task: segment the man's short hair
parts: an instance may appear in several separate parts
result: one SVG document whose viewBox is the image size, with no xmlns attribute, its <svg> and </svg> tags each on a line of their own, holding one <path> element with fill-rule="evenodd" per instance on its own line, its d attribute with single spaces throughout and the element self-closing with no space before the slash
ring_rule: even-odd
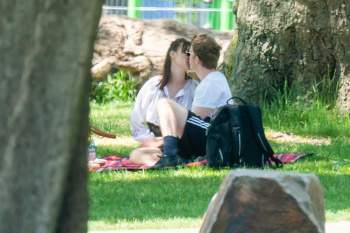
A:
<svg viewBox="0 0 350 233">
<path fill-rule="evenodd" d="M 206 34 L 198 34 L 198 35 L 194 37 L 192 41 L 192 46 L 191 44 L 194 54 L 201 60 L 203 67 L 204 67 L 208 69 L 216 69 L 220 55 L 221 46 L 217 44 L 217 43 L 214 38 Z"/>
</svg>

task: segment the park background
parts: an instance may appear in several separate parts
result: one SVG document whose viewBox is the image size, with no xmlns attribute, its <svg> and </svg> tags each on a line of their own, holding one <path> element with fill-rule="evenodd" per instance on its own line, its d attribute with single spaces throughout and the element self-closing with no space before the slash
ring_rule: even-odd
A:
<svg viewBox="0 0 350 233">
<path fill-rule="evenodd" d="M 342 207 L 341 200 L 349 200 L 340 190 L 349 188 L 345 181 L 349 176 L 349 160 L 345 154 L 349 154 L 349 143 L 347 129 L 349 122 L 347 116 L 334 108 L 337 98 L 335 90 L 339 88 L 339 82 L 329 73 L 313 83 L 304 95 L 304 85 L 298 82 L 289 87 L 287 81 L 281 90 L 275 90 L 277 98 L 273 103 L 262 102 L 263 118 L 266 134 L 276 153 L 314 153 L 314 155 L 302 159 L 294 164 L 286 164 L 282 171 L 299 172 L 307 173 L 312 172 L 318 175 L 325 190 L 327 222 L 349 221 L 349 209 L 338 206 L 337 201 Z M 217 191 L 223 179 L 230 170 L 226 169 L 218 171 L 201 168 L 186 168 L 180 170 L 129 172 L 112 171 L 107 174 L 90 174 L 91 205 L 89 226 L 91 230 L 175 228 L 196 228 L 200 226 L 202 217 L 212 197 Z M 98 145 L 99 156 L 115 155 L 127 157 L 131 150 L 139 147 L 139 144 L 131 139 L 128 121 L 139 86 L 139 80 L 126 72 L 121 71 L 109 76 L 106 81 L 93 83 L 93 95 L 91 95 L 91 111 L 90 120 L 98 124 L 106 131 L 117 135 L 117 140 L 94 138 Z M 169 18 L 185 24 L 191 24 L 209 29 L 225 31 L 234 29 L 234 16 L 231 9 L 232 1 L 213 1 L 205 3 L 201 1 L 129 1 L 113 1 L 107 1 L 103 7 L 105 15 L 126 15 L 133 18 L 146 19 Z M 117 204 L 118 209 L 111 208 Z M 103 186 L 98 184 L 105 182 Z"/>
<path fill-rule="evenodd" d="M 225 169 L 216 171 L 199 167 L 190 169 L 170 170 L 159 172 L 149 171 L 139 172 L 119 171 L 88 173 L 86 159 L 88 142 L 87 138 L 89 121 L 98 122 L 103 130 L 117 135 L 117 141 L 98 144 L 98 157 L 113 154 L 127 156 L 132 149 L 138 147 L 130 137 L 128 121 L 136 92 L 126 86 L 136 84 L 128 74 L 110 78 L 94 84 L 102 86 L 104 96 L 111 97 L 105 104 L 91 98 L 91 69 L 95 40 L 101 15 L 104 1 L 47 1 L 29 0 L 24 2 L 0 0 L 0 75 L 2 79 L 0 87 L 0 211 L 0 232 L 87 232 L 87 227 L 100 230 L 115 229 L 199 227 L 203 215 L 211 199 L 229 170 Z M 324 193 L 327 222 L 349 221 L 349 131 L 349 113 L 340 107 L 349 107 L 348 94 L 350 77 L 349 72 L 350 57 L 349 28 L 350 3 L 342 0 L 329 0 L 318 2 L 307 0 L 286 1 L 282 0 L 266 0 L 254 1 L 242 0 L 233 2 L 233 10 L 236 15 L 234 29 L 240 32 L 234 35 L 225 57 L 222 70 L 228 78 L 233 91 L 248 101 L 250 97 L 239 91 L 247 87 L 256 92 L 263 115 L 263 120 L 267 136 L 276 153 L 288 153 L 311 152 L 315 154 L 284 166 L 280 171 L 314 173 L 319 177 Z M 289 141 L 274 140 L 273 132 L 298 136 L 299 140 Z"/>
</svg>

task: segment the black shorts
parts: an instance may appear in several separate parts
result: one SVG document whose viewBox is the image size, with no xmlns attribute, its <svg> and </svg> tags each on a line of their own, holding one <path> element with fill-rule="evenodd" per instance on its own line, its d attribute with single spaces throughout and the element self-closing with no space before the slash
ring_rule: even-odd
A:
<svg viewBox="0 0 350 233">
<path fill-rule="evenodd" d="M 188 111 L 188 115 L 186 123 L 183 134 L 181 139 L 179 139 L 178 145 L 178 149 L 180 157 L 187 159 L 193 159 L 199 156 L 204 156 L 206 153 L 206 144 L 207 138 L 206 133 L 207 129 L 210 125 L 210 118 L 208 117 L 204 120 L 203 120 L 192 112 Z"/>
</svg>

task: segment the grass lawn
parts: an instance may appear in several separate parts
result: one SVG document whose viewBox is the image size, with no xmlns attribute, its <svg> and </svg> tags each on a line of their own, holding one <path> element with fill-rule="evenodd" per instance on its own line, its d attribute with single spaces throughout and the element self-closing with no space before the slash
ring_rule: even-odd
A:
<svg viewBox="0 0 350 233">
<path fill-rule="evenodd" d="M 119 171 L 93 172 L 89 173 L 90 217 L 88 225 L 90 230 L 109 230 L 159 228 L 199 228 L 203 216 L 213 195 L 217 192 L 220 185 L 229 170 L 215 170 L 198 167 L 172 169 L 161 171 Z M 286 164 L 280 171 L 304 173 L 314 173 L 318 176 L 323 187 L 327 222 L 338 221 L 350 221 L 350 125 L 349 118 L 338 113 L 334 110 L 327 110 L 327 106 L 313 103 L 312 104 L 296 102 L 268 107 L 262 106 L 264 127 L 272 147 L 276 153 L 315 153 L 315 155 L 304 157 L 293 163 Z M 102 105 L 91 103 L 91 110 L 90 119 L 100 126 L 102 130 L 118 135 L 118 140 L 106 140 L 93 135 L 98 139 L 98 157 L 110 155 L 126 156 L 135 148 L 140 145 L 130 138 L 129 119 L 133 103 L 113 103 Z M 271 131 L 289 132 L 300 136 L 302 140 L 294 141 L 283 141 L 275 140 L 269 136 Z M 316 143 L 310 139 L 319 139 Z"/>
</svg>

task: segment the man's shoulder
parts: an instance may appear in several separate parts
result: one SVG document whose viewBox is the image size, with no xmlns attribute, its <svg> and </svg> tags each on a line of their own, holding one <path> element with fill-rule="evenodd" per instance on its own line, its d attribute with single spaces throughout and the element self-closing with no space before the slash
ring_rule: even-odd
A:
<svg viewBox="0 0 350 233">
<path fill-rule="evenodd" d="M 210 80 L 226 80 L 226 78 L 224 74 L 219 71 L 214 71 L 210 73 L 209 73 L 207 77 L 205 78 L 209 81 Z"/>
<path fill-rule="evenodd" d="M 224 76 L 224 75 L 221 71 L 217 70 L 212 72 L 208 75 L 219 76 Z"/>
<path fill-rule="evenodd" d="M 227 83 L 227 79 L 224 74 L 219 71 L 215 71 L 208 74 L 208 76 L 203 80 L 206 80 L 205 83 L 206 81 L 208 85 L 222 85 L 223 83 Z"/>
</svg>

